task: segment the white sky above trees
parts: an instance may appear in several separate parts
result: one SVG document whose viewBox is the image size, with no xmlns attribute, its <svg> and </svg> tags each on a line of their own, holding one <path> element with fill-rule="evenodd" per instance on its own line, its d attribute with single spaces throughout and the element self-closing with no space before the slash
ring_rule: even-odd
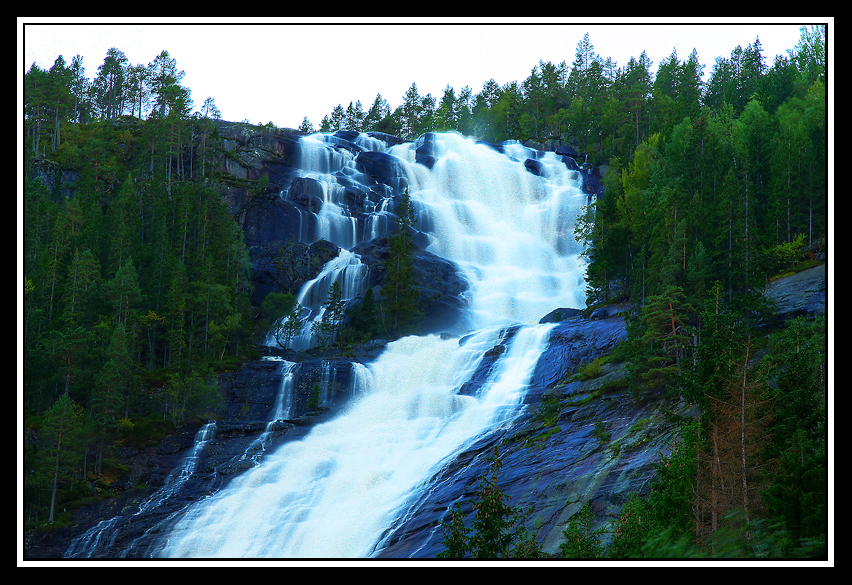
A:
<svg viewBox="0 0 852 585">
<path fill-rule="evenodd" d="M 68 65 L 75 54 L 82 55 L 87 78 L 93 79 L 110 46 L 122 50 L 131 64 L 150 63 L 164 48 L 186 74 L 181 84 L 191 89 L 195 111 L 211 95 L 226 121 L 274 122 L 279 127 L 297 127 L 306 115 L 314 127 L 339 104 L 345 107 L 359 99 L 366 112 L 379 92 L 393 109 L 401 104 L 403 95 L 414 81 L 421 97 L 429 93 L 438 101 L 448 83 L 457 93 L 467 84 L 476 94 L 491 77 L 499 84 L 524 80 L 540 61 L 571 64 L 583 35 L 588 32 L 596 54 L 613 59 L 619 68 L 645 50 L 652 62 L 650 70 L 655 75 L 661 61 L 675 51 L 682 62 L 695 47 L 707 81 L 717 56 L 728 57 L 737 45 L 745 47 L 759 37 L 768 66 L 777 54 L 785 54 L 799 42 L 801 23 L 834 22 L 828 17 L 775 18 L 733 23 L 689 20 L 618 21 L 596 19 L 576 24 L 564 17 L 523 21 L 489 18 L 449 21 L 445 18 L 402 20 L 353 19 L 312 21 L 293 19 L 193 20 L 131 19 L 80 19 L 49 17 L 18 18 L 19 89 L 24 75 L 33 63 L 47 70 L 61 53 Z"/>
</svg>

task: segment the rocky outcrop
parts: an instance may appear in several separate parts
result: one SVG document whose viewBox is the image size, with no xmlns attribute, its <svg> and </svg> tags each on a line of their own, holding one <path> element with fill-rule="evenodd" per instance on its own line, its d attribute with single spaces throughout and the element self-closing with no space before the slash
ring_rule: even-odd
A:
<svg viewBox="0 0 852 585">
<path fill-rule="evenodd" d="M 468 331 L 466 318 L 467 302 L 465 294 L 469 286 L 467 282 L 458 272 L 455 263 L 440 257 L 412 244 L 414 283 L 418 293 L 417 304 L 423 314 L 421 322 L 417 324 L 421 334 L 450 332 L 461 334 Z M 368 286 L 372 287 L 378 296 L 387 273 L 387 262 L 390 256 L 390 245 L 388 235 L 368 241 L 355 247 L 350 251 L 359 255 L 362 263 L 369 267 L 369 279 Z M 414 241 L 420 240 L 423 235 L 414 233 Z"/>
<path fill-rule="evenodd" d="M 780 325 L 791 319 L 801 316 L 809 317 L 826 312 L 826 264 L 821 265 L 783 278 L 772 281 L 767 288 L 765 296 L 776 304 L 776 325 Z"/>
<path fill-rule="evenodd" d="M 647 494 L 656 475 L 654 464 L 662 453 L 668 453 L 679 428 L 673 415 L 690 413 L 687 405 L 656 396 L 636 403 L 621 382 L 625 374 L 623 366 L 604 367 L 602 376 L 586 381 L 572 381 L 570 375 L 576 366 L 608 353 L 626 334 L 621 316 L 602 319 L 569 318 L 554 328 L 549 349 L 540 359 L 524 402 L 528 405 L 521 417 L 482 438 L 433 476 L 430 489 L 386 535 L 380 558 L 408 557 L 431 558 L 443 550 L 440 524 L 448 520 L 448 510 L 460 502 L 462 513 L 473 519 L 472 495 L 489 471 L 489 460 L 495 446 L 503 461 L 498 484 L 512 506 L 531 511 L 524 524 L 547 552 L 556 553 L 569 519 L 588 501 L 596 512 L 598 527 L 618 519 L 618 512 L 630 493 Z M 544 397 L 556 398 L 556 423 L 548 427 L 541 413 Z M 609 437 L 601 437 L 595 429 L 600 420 Z"/>
<path fill-rule="evenodd" d="M 333 244 L 324 240 L 318 240 L 310 245 L 299 242 L 289 242 L 284 244 L 260 246 L 250 246 L 249 252 L 252 263 L 252 281 L 254 285 L 251 302 L 258 307 L 269 292 L 288 292 L 296 296 L 303 285 L 319 275 L 324 265 L 339 254 L 339 248 Z"/>
<path fill-rule="evenodd" d="M 542 142 L 530 139 L 524 142 L 525 146 L 536 151 L 553 152 L 557 155 L 562 157 L 562 160 L 570 170 L 575 170 L 580 172 L 583 178 L 583 192 L 590 196 L 603 197 L 606 189 L 603 180 L 607 166 L 598 162 L 586 162 L 587 155 L 581 153 L 568 144 L 560 140 L 548 139 Z M 537 174 L 538 165 L 535 163 L 538 156 L 533 159 L 525 161 L 525 165 L 529 171 Z"/>
</svg>

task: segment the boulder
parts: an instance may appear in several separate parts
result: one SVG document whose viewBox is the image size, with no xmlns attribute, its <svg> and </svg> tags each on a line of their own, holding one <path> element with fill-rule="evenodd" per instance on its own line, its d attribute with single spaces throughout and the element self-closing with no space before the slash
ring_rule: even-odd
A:
<svg viewBox="0 0 852 585">
<path fill-rule="evenodd" d="M 319 214 L 322 207 L 325 188 L 320 182 L 313 178 L 307 177 L 294 177 L 288 191 L 288 196 L 287 200 L 298 204 L 312 213 Z"/>
<path fill-rule="evenodd" d="M 406 142 L 405 140 L 399 137 L 381 132 L 375 131 L 371 131 L 366 134 L 373 138 L 383 141 L 390 146 L 401 144 Z"/>
<path fill-rule="evenodd" d="M 552 311 L 540 319 L 539 324 L 551 323 L 555 323 L 563 321 L 570 318 L 581 317 L 584 313 L 584 311 L 580 309 L 568 308 L 559 308 Z"/>
<path fill-rule="evenodd" d="M 349 151 L 356 155 L 364 150 L 352 141 L 357 138 L 358 133 L 354 133 L 354 136 L 348 133 L 353 131 L 351 131 L 339 131 L 331 136 L 324 136 L 323 140 L 329 144 L 337 148 L 341 148 Z M 347 139 L 342 136 L 350 136 L 351 138 Z M 341 134 L 345 132 L 347 134 Z"/>
<path fill-rule="evenodd" d="M 355 163 L 358 170 L 378 183 L 384 184 L 389 186 L 401 193 L 407 185 L 407 179 L 401 165 L 401 161 L 396 157 L 388 153 L 375 151 L 362 151 L 356 158 Z"/>
<path fill-rule="evenodd" d="M 435 133 L 430 132 L 425 134 L 418 139 L 418 145 L 415 150 L 415 160 L 418 164 L 422 164 L 431 169 L 437 161 L 435 142 Z"/>
<path fill-rule="evenodd" d="M 596 170 L 596 166 L 591 168 L 583 169 L 581 172 L 583 176 L 583 192 L 589 195 L 594 195 L 601 198 L 605 192 L 605 187 L 599 174 Z"/>
<path fill-rule="evenodd" d="M 575 149 L 568 145 L 561 145 L 555 148 L 555 154 L 570 157 L 573 159 L 580 155 Z"/>
<path fill-rule="evenodd" d="M 594 320 L 577 317 L 563 321 L 556 326 L 551 333 L 548 347 L 539 359 L 530 381 L 531 389 L 528 393 L 528 400 L 535 401 L 537 396 L 546 388 L 551 387 L 562 381 L 579 366 L 607 354 L 626 338 L 625 320 L 619 315 L 606 319 Z"/>
<path fill-rule="evenodd" d="M 529 158 L 524 161 L 524 166 L 528 171 L 537 176 L 542 176 L 543 170 L 543 164 L 538 160 Z"/>
<path fill-rule="evenodd" d="M 501 331 L 499 335 L 500 340 L 496 346 L 484 354 L 471 378 L 460 387 L 458 393 L 462 395 L 475 395 L 481 389 L 483 384 L 489 379 L 495 364 L 506 350 L 508 343 L 518 331 L 519 326 L 514 326 Z M 460 346 L 467 339 L 463 338 L 460 342 Z"/>
<path fill-rule="evenodd" d="M 566 166 L 569 170 L 578 171 L 580 170 L 580 167 L 574 158 L 569 156 L 562 156 L 561 160 Z"/>
</svg>

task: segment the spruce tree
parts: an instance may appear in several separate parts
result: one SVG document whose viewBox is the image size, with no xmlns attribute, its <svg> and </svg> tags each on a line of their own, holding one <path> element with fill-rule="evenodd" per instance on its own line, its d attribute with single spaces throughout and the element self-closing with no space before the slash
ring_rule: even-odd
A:
<svg viewBox="0 0 852 585">
<path fill-rule="evenodd" d="M 47 412 L 45 416 L 41 434 L 44 441 L 43 462 L 50 477 L 51 493 L 50 509 L 48 523 L 54 523 L 55 507 L 59 482 L 70 478 L 73 474 L 80 459 L 78 450 L 85 416 L 83 409 L 72 401 L 67 393 L 61 395 Z"/>
<path fill-rule="evenodd" d="M 564 529 L 563 534 L 564 541 L 559 546 L 562 558 L 579 559 L 587 559 L 602 558 L 605 549 L 599 540 L 604 531 L 603 527 L 596 529 L 592 527 L 595 515 L 590 502 L 587 502 L 571 519 L 568 527 Z"/>
<path fill-rule="evenodd" d="M 392 336 L 399 336 L 419 315 L 417 300 L 418 293 L 415 285 L 413 264 L 414 248 L 412 232 L 416 220 L 407 187 L 397 210 L 397 229 L 389 236 L 390 254 L 386 264 L 386 274 L 382 284 L 382 307 L 384 311 L 385 327 Z"/>
<path fill-rule="evenodd" d="M 438 558 L 465 558 L 469 555 L 475 558 L 540 558 L 548 556 L 530 534 L 520 524 L 522 518 L 519 508 L 507 504 L 508 497 L 498 486 L 499 474 L 503 464 L 496 446 L 489 460 L 489 474 L 480 481 L 480 486 L 472 505 L 475 515 L 470 529 L 465 526 L 463 512 L 458 504 L 451 510 L 449 522 L 441 525 L 445 538 L 442 542 L 445 550 L 438 554 Z"/>
</svg>

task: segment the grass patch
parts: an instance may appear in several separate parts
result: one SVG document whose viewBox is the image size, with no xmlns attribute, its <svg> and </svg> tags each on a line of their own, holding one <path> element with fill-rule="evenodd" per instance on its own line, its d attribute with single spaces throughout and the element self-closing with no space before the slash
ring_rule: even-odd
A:
<svg viewBox="0 0 852 585">
<path fill-rule="evenodd" d="M 603 366 L 613 361 L 612 355 L 606 354 L 608 355 L 601 356 L 586 364 L 577 367 L 577 372 L 572 376 L 572 380 L 577 381 L 584 381 L 598 377 L 603 374 L 602 370 Z"/>
<path fill-rule="evenodd" d="M 650 417 L 645 419 L 641 419 L 633 424 L 630 428 L 629 431 L 632 435 L 642 431 L 650 422 Z"/>
<path fill-rule="evenodd" d="M 136 419 L 122 425 L 120 437 L 125 443 L 129 443 L 138 448 L 155 445 L 165 437 L 174 431 L 174 424 L 169 420 L 162 420 L 162 416 L 152 415 L 147 417 Z"/>
<path fill-rule="evenodd" d="M 524 442 L 524 447 L 531 448 L 543 448 L 547 440 L 552 436 L 560 432 L 562 430 L 557 426 L 548 429 L 544 432 L 529 438 Z"/>
<path fill-rule="evenodd" d="M 820 260 L 810 259 L 798 263 L 792 267 L 780 272 L 769 279 L 771 281 L 790 276 L 798 273 L 818 266 L 824 264 L 824 262 Z"/>
<path fill-rule="evenodd" d="M 594 399 L 600 397 L 600 390 L 597 390 L 579 399 L 574 400 L 568 404 L 571 406 L 579 406 L 587 404 Z"/>
</svg>

